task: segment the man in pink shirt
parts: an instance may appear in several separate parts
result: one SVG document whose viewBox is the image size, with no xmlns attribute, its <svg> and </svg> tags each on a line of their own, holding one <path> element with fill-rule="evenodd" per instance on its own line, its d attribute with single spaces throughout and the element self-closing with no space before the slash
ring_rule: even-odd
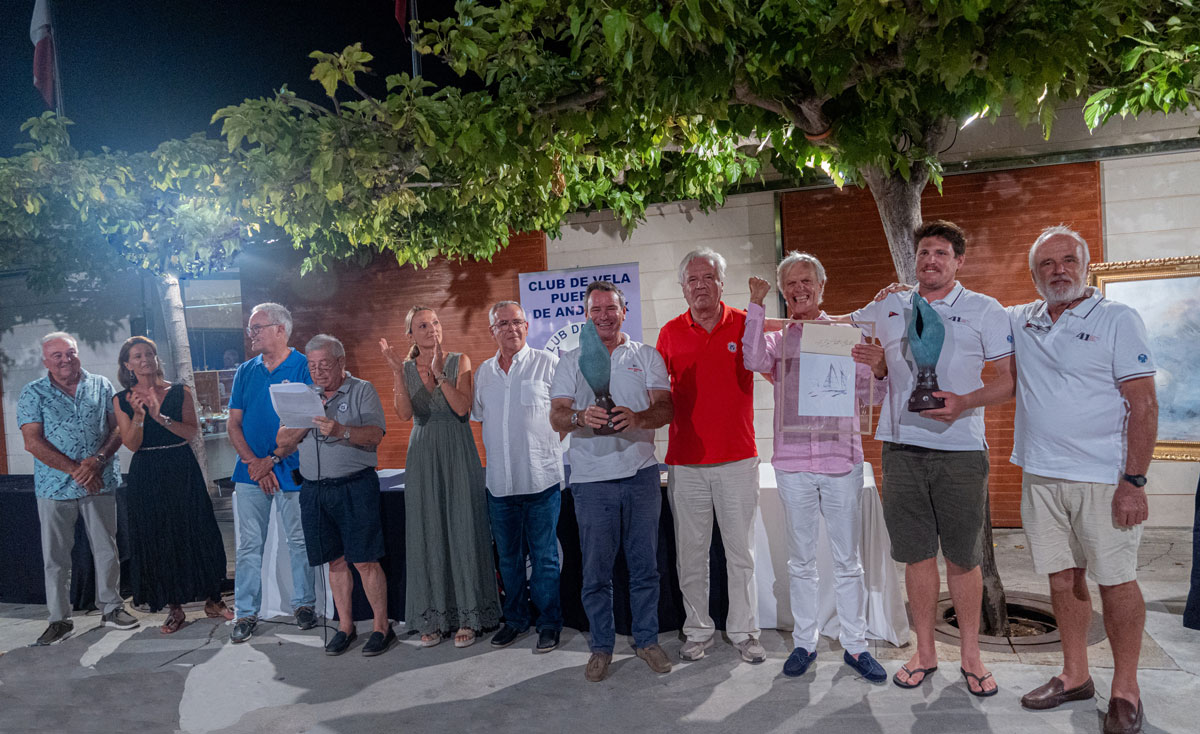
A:
<svg viewBox="0 0 1200 734">
<path fill-rule="evenodd" d="M 832 418 L 834 432 L 774 432 L 773 464 L 789 530 L 789 567 L 794 649 L 784 665 L 783 674 L 794 678 L 804 674 L 816 658 L 818 598 L 816 555 L 818 513 L 825 518 L 835 569 L 836 602 L 845 662 L 872 683 L 887 680 L 883 667 L 866 651 L 866 596 L 860 554 L 861 518 L 860 496 L 863 484 L 863 455 L 857 414 L 852 418 Z M 753 276 L 750 280 L 751 296 L 743 339 L 744 367 L 771 376 L 779 405 L 785 332 L 804 328 L 801 324 L 790 325 L 784 332 L 764 333 L 764 299 L 771 287 L 767 281 Z M 777 282 L 793 320 L 831 321 L 820 306 L 826 281 L 824 268 L 814 256 L 798 252 L 788 255 L 777 268 Z M 853 347 L 852 357 L 857 364 L 856 390 L 861 399 L 875 392 L 877 403 L 886 388 L 887 368 L 882 347 L 864 342 Z M 786 342 L 789 359 L 799 356 L 800 334 L 791 333 Z"/>
</svg>

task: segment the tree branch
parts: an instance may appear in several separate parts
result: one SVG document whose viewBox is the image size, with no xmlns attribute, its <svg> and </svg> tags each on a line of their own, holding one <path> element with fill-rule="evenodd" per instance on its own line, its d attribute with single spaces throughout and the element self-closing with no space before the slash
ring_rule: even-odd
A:
<svg viewBox="0 0 1200 734">
<path fill-rule="evenodd" d="M 609 91 L 602 85 L 598 85 L 594 89 L 560 98 L 553 103 L 536 111 L 535 116 L 541 117 L 553 114 L 564 110 L 583 108 L 592 103 L 604 99 Z"/>
</svg>

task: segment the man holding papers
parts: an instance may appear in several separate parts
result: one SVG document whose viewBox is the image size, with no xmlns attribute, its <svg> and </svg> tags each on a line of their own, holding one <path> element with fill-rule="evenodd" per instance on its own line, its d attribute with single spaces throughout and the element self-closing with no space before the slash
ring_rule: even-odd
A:
<svg viewBox="0 0 1200 734">
<path fill-rule="evenodd" d="M 237 543 L 235 581 L 235 625 L 230 637 L 233 643 L 241 643 L 251 639 L 257 625 L 261 601 L 261 566 L 272 502 L 277 500 L 289 551 L 292 575 L 292 604 L 298 625 L 302 630 L 316 626 L 314 572 L 308 563 L 301 520 L 299 488 L 291 477 L 299 462 L 295 455 L 283 457 L 277 449 L 276 437 L 280 423 L 269 393 L 271 385 L 290 383 L 312 383 L 305 356 L 288 346 L 292 325 L 291 312 L 277 303 L 263 303 L 253 307 L 247 330 L 252 350 L 261 353 L 240 365 L 235 375 L 229 406 L 228 436 L 239 457 L 233 475 L 239 524 Z"/>
<path fill-rule="evenodd" d="M 745 368 L 772 376 L 778 411 L 789 405 L 787 420 L 797 416 L 823 415 L 805 429 L 775 430 L 773 460 L 779 493 L 789 530 L 789 569 L 794 648 L 782 670 L 789 677 L 801 677 L 815 660 L 818 637 L 818 580 L 816 552 L 820 515 L 825 518 L 835 571 L 836 603 L 845 662 L 868 681 L 886 681 L 885 669 L 868 653 L 866 638 L 866 593 L 860 556 L 861 515 L 860 498 L 863 485 L 863 459 L 857 400 L 879 401 L 886 388 L 887 367 L 882 347 L 865 342 L 857 329 L 848 326 L 792 325 L 779 332 L 764 334 L 764 299 L 771 287 L 765 279 L 750 278 L 751 297 L 742 342 Z M 820 307 L 826 280 L 823 264 L 807 253 L 791 253 L 778 266 L 777 283 L 786 300 L 791 320 L 831 321 Z M 820 378 L 804 396 L 820 398 L 821 406 L 797 405 L 801 378 Z M 810 356 L 828 370 L 799 364 L 800 359 Z"/>
</svg>

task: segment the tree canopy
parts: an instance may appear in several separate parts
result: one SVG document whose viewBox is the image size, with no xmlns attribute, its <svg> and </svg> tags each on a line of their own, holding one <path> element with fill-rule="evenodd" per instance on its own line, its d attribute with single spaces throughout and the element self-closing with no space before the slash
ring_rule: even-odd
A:
<svg viewBox="0 0 1200 734">
<path fill-rule="evenodd" d="M 820 176 L 870 187 L 878 202 L 900 275 L 912 274 L 907 234 L 920 216 L 920 192 L 940 175 L 938 156 L 948 129 L 973 115 L 994 117 L 1007 110 L 1049 132 L 1059 102 L 1088 95 L 1087 122 L 1097 126 L 1113 115 L 1186 108 L 1200 89 L 1200 14 L 1191 0 L 642 0 L 508 0 L 490 5 L 460 0 L 456 18 L 425 24 L 418 50 L 444 58 L 460 74 L 477 76 L 476 91 L 440 88 L 402 74 L 387 77 L 387 95 L 373 98 L 358 85 L 373 57 L 356 44 L 338 53 L 314 52 L 314 73 L 329 97 L 320 105 L 287 91 L 219 110 L 224 142 L 197 137 L 165 143 L 152 153 L 80 155 L 69 146 L 64 122 L 49 116 L 27 122 L 33 140 L 28 151 L 0 162 L 0 239 L 17 245 L 0 260 L 45 263 L 46 274 L 100 258 L 180 273 L 222 262 L 263 225 L 277 227 L 308 255 L 305 267 L 382 252 L 421 265 L 435 255 L 488 257 L 507 242 L 510 231 L 541 229 L 554 236 L 567 211 L 610 207 L 632 228 L 651 202 L 693 199 L 710 208 L 770 167 L 796 182 Z"/>
</svg>

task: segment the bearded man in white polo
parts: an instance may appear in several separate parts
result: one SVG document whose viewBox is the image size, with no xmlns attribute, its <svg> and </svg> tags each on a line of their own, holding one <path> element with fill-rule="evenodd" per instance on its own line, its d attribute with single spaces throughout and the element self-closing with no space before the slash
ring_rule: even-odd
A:
<svg viewBox="0 0 1200 734">
<path fill-rule="evenodd" d="M 1022 519 L 1037 572 L 1048 574 L 1053 608 L 1058 621 L 1064 656 L 1063 672 L 1021 698 L 1024 707 L 1040 710 L 1094 697 L 1094 686 L 1088 671 L 1086 635 L 1092 609 L 1086 578 L 1089 574 L 1099 586 L 1106 632 L 1113 648 L 1114 668 L 1105 733 L 1141 732 L 1144 715 L 1136 676 L 1146 609 L 1136 577 L 1141 528 L 1149 513 L 1144 485 L 1157 433 L 1156 372 L 1142 320 L 1134 309 L 1106 298 L 1096 289 L 1085 286 L 1088 246 L 1079 233 L 1062 226 L 1046 229 L 1030 248 L 1030 271 L 1042 300 L 1009 308 L 1015 351 L 1017 404 L 1012 461 L 1023 468 Z"/>
</svg>

